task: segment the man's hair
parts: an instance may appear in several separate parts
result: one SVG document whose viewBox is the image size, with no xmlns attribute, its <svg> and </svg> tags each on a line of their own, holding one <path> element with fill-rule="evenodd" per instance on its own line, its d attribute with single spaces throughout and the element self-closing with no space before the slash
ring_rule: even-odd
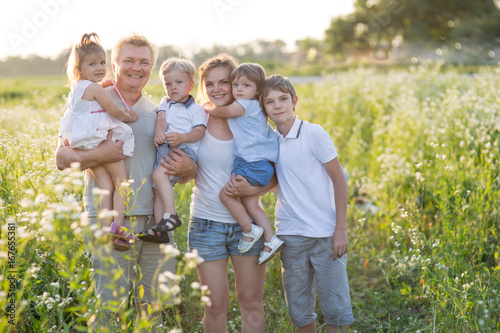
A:
<svg viewBox="0 0 500 333">
<path fill-rule="evenodd" d="M 120 54 L 121 48 L 125 45 L 132 45 L 137 47 L 141 47 L 145 46 L 149 48 L 151 52 L 151 68 L 154 68 L 157 60 L 157 53 L 158 55 L 157 47 L 142 35 L 137 33 L 133 33 L 121 39 L 116 43 L 112 50 L 111 60 L 113 64 L 117 63 Z"/>
</svg>

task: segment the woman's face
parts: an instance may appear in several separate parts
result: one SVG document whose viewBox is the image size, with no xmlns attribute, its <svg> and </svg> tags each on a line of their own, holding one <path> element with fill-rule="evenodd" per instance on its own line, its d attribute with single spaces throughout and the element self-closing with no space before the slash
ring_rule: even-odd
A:
<svg viewBox="0 0 500 333">
<path fill-rule="evenodd" d="M 209 100 L 213 105 L 218 106 L 222 106 L 230 104 L 234 101 L 232 93 L 232 88 L 230 80 L 230 72 L 228 68 L 222 67 L 217 67 L 208 71 L 205 77 L 204 87 Z"/>
</svg>

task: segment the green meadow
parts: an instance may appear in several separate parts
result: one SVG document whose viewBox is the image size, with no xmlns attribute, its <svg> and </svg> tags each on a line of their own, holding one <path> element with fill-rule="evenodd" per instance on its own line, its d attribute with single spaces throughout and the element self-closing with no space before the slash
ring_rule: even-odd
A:
<svg viewBox="0 0 500 333">
<path fill-rule="evenodd" d="M 436 65 L 389 70 L 355 69 L 325 77 L 322 82 L 297 84 L 299 101 L 296 113 L 301 119 L 320 124 L 330 133 L 348 176 L 349 194 L 348 224 L 350 245 L 348 268 L 355 323 L 349 328 L 349 332 L 496 332 L 500 330 L 500 93 L 500 69 L 480 68 L 468 74 Z M 55 168 L 54 157 L 60 118 L 64 111 L 66 94 L 65 77 L 0 78 L 0 267 L 0 332 L 88 332 L 101 306 L 93 291 L 92 269 L 84 239 L 90 233 L 82 206 L 83 176 L 78 169 L 60 171 Z M 176 256 L 178 263 L 177 276 L 162 277 L 163 332 L 203 332 L 203 303 L 208 292 L 196 284 L 195 259 L 186 255 L 188 223 L 184 223 L 175 236 L 178 250 L 164 249 L 165 256 Z M 279 255 L 267 264 L 264 302 L 267 332 L 296 332 L 289 319 L 282 289 Z M 145 319 L 135 325 L 134 299 L 129 299 L 117 327 L 122 332 L 144 331 L 149 326 Z M 183 221 L 188 219 L 192 182 L 175 188 L 178 211 Z M 241 332 L 241 321 L 236 296 L 232 293 L 228 316 L 229 332 Z M 165 93 L 159 84 L 149 84 L 144 91 L 158 104 Z M 261 199 L 272 221 L 276 194 L 270 192 Z M 319 328 L 323 322 L 318 303 Z M 230 266 L 228 276 L 233 285 L 233 273 Z"/>
</svg>

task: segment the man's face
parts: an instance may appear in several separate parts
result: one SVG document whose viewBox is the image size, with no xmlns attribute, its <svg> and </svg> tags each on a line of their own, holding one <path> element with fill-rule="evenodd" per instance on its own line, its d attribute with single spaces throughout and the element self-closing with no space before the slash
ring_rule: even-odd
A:
<svg viewBox="0 0 500 333">
<path fill-rule="evenodd" d="M 116 75 L 117 84 L 125 88 L 133 90 L 142 90 L 147 83 L 150 77 L 153 63 L 151 50 L 146 46 L 136 46 L 129 44 L 124 44 L 120 50 L 117 62 L 113 64 L 113 68 Z"/>
</svg>

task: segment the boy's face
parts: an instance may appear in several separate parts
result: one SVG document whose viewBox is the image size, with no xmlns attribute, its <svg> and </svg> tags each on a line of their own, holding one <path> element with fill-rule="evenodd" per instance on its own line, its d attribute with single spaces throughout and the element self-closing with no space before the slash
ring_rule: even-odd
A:
<svg viewBox="0 0 500 333">
<path fill-rule="evenodd" d="M 263 102 L 265 110 L 268 116 L 277 126 L 285 124 L 290 122 L 293 123 L 294 119 L 294 111 L 297 101 L 297 95 L 293 99 L 290 93 L 286 93 L 278 90 L 271 90 L 264 99 Z"/>
<path fill-rule="evenodd" d="M 233 97 L 237 100 L 240 99 L 257 99 L 257 87 L 255 83 L 247 78 L 245 75 L 241 75 L 233 81 L 232 86 Z"/>
<path fill-rule="evenodd" d="M 177 71 L 172 71 L 164 75 L 164 85 L 166 93 L 169 99 L 176 103 L 183 103 L 187 101 L 192 90 L 194 86 L 194 82 L 187 74 Z"/>
</svg>

